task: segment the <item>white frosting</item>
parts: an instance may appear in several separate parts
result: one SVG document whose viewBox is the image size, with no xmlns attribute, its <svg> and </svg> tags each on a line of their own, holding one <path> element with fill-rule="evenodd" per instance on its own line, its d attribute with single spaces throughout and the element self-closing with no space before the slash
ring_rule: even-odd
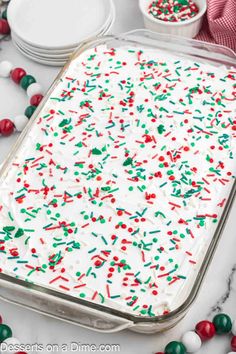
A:
<svg viewBox="0 0 236 354">
<path fill-rule="evenodd" d="M 1 179 L 0 210 L 0 228 L 2 244 L 0 256 L 0 267 L 4 273 L 90 301 L 96 302 L 134 314 L 153 316 L 172 310 L 182 303 L 190 290 L 205 253 L 216 229 L 234 180 L 235 166 L 234 122 L 235 118 L 235 72 L 223 66 L 218 67 L 171 55 L 154 49 L 140 48 L 118 48 L 114 50 L 103 46 L 86 51 L 73 61 L 52 93 Z M 124 210 L 123 215 L 116 215 L 119 209 Z"/>
</svg>

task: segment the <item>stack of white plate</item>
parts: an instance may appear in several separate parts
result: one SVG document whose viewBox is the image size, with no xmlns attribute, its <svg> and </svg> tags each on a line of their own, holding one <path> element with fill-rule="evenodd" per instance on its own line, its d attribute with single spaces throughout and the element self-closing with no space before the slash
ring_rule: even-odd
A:
<svg viewBox="0 0 236 354">
<path fill-rule="evenodd" d="M 114 5 L 112 0 L 11 0 L 8 9 L 7 15 L 11 30 L 12 39 L 15 46 L 27 57 L 37 62 L 48 65 L 57 66 L 63 66 L 70 56 L 81 42 L 85 41 L 92 37 L 101 36 L 108 33 L 115 19 L 115 12 Z"/>
</svg>

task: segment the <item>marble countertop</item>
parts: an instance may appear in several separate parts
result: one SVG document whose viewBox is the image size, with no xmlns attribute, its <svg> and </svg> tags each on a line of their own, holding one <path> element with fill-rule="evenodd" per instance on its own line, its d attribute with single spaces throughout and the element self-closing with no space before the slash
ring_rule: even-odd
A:
<svg viewBox="0 0 236 354">
<path fill-rule="evenodd" d="M 210 318 L 219 311 L 224 311 L 236 319 L 236 273 L 235 232 L 236 222 L 234 218 L 236 211 L 236 205 L 234 205 L 215 255 L 197 299 L 182 322 L 169 331 L 159 335 L 142 335 L 127 331 L 111 334 L 102 334 L 94 332 L 56 320 L 5 302 L 0 299 L 0 313 L 8 324 L 12 327 L 14 335 L 25 344 L 39 343 L 45 346 L 44 350 L 38 352 L 47 353 L 46 344 L 69 344 L 73 342 L 88 344 L 120 344 L 120 354 L 150 354 L 161 350 L 170 340 L 178 340 L 185 331 L 193 328 L 194 324 L 205 318 Z M 13 46 L 12 41 L 1 43 L 0 60 L 10 60 L 17 66 L 21 66 L 34 75 L 46 90 L 59 71 L 59 68 L 51 68 L 32 62 L 20 54 Z M 117 18 L 112 32 L 117 33 L 143 27 L 142 17 L 139 12 L 137 0 L 115 0 L 117 12 Z M 27 104 L 27 99 L 24 93 L 19 90 L 8 80 L 0 80 L 0 97 L 1 117 L 13 116 L 22 112 Z M 217 354 L 223 354 L 229 352 L 229 339 L 224 336 L 204 345 L 199 353 L 206 354 L 212 353 Z M 16 136 L 0 139 L 0 163 L 5 158 L 16 138 Z M 62 349 L 58 349 L 57 353 L 63 353 Z M 70 349 L 68 353 L 74 353 Z"/>
</svg>

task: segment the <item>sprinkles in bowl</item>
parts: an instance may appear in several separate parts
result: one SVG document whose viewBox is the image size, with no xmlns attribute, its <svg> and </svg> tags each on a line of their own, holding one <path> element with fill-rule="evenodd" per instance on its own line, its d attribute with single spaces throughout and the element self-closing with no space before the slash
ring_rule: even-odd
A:
<svg viewBox="0 0 236 354">
<path fill-rule="evenodd" d="M 191 0 L 155 0 L 148 6 L 148 13 L 158 20 L 169 22 L 182 22 L 190 19 L 196 16 L 199 12 L 199 8 L 195 2 Z"/>
</svg>

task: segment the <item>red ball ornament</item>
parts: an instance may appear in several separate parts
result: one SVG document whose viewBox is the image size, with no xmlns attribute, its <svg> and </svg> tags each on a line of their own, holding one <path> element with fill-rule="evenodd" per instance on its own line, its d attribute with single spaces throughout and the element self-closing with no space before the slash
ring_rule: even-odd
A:
<svg viewBox="0 0 236 354">
<path fill-rule="evenodd" d="M 233 336 L 231 342 L 231 346 L 232 350 L 236 352 L 236 336 Z"/>
<path fill-rule="evenodd" d="M 27 352 L 20 351 L 15 353 L 13 354 L 27 354 Z"/>
<path fill-rule="evenodd" d="M 0 316 L 0 324 L 4 323 L 3 322 L 1 315 Z"/>
<path fill-rule="evenodd" d="M 0 19 L 0 34 L 5 35 L 9 34 L 10 32 L 10 28 L 8 22 L 4 19 Z"/>
<path fill-rule="evenodd" d="M 195 328 L 196 333 L 199 335 L 202 341 L 205 341 L 210 339 L 213 338 L 216 332 L 214 324 L 212 322 L 208 321 L 205 320 L 198 323 Z"/>
<path fill-rule="evenodd" d="M 4 119 L 0 121 L 0 134 L 4 136 L 10 136 L 14 131 L 14 125 L 12 121 L 8 119 Z"/>
<path fill-rule="evenodd" d="M 16 68 L 12 70 L 10 75 L 12 80 L 16 83 L 19 84 L 22 78 L 26 75 L 26 71 L 22 68 Z"/>
<path fill-rule="evenodd" d="M 35 106 L 37 107 L 39 105 L 43 98 L 43 95 L 39 94 L 35 94 L 37 95 L 32 96 L 30 100 L 30 104 L 31 106 Z"/>
</svg>

